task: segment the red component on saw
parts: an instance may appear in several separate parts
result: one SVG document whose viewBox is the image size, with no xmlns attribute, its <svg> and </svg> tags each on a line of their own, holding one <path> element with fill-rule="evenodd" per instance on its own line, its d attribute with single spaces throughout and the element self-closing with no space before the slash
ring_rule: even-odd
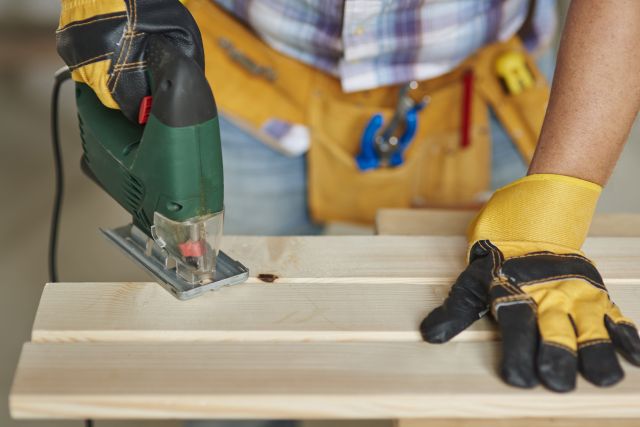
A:
<svg viewBox="0 0 640 427">
<path fill-rule="evenodd" d="M 138 123 L 142 125 L 147 123 L 150 113 L 152 105 L 152 96 L 146 96 L 142 98 L 140 105 L 138 117 Z"/>
<path fill-rule="evenodd" d="M 205 241 L 188 241 L 177 245 L 181 254 L 185 257 L 203 257 L 206 251 Z"/>
</svg>

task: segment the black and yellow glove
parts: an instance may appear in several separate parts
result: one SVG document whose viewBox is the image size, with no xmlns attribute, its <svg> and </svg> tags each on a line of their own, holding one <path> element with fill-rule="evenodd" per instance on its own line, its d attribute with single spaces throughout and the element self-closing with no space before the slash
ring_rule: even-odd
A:
<svg viewBox="0 0 640 427">
<path fill-rule="evenodd" d="M 141 99 L 151 93 L 146 76 L 145 48 L 148 36 L 152 34 L 161 34 L 169 39 L 186 55 L 204 67 L 204 54 L 200 32 L 192 16 L 179 0 L 62 0 L 62 6 L 59 27 L 56 33 L 57 51 L 72 71 L 72 78 L 76 81 L 89 84 L 105 106 L 121 110 L 131 121 L 137 121 Z"/>
<path fill-rule="evenodd" d="M 601 186 L 578 179 L 557 175 L 539 174 L 523 178 L 497 191 L 469 228 L 469 265 L 457 279 L 443 305 L 432 311 L 421 324 L 422 337 L 428 342 L 439 343 L 447 341 L 463 330 L 489 310 L 497 321 L 502 335 L 501 375 L 507 383 L 522 387 L 533 387 L 540 381 L 548 388 L 557 391 L 568 391 L 574 388 L 578 369 L 588 381 L 599 386 L 608 386 L 619 382 L 624 375 L 615 353 L 615 348 L 633 364 L 640 365 L 640 339 L 634 323 L 624 316 L 610 299 L 601 277 L 593 263 L 580 252 L 601 190 Z"/>
</svg>

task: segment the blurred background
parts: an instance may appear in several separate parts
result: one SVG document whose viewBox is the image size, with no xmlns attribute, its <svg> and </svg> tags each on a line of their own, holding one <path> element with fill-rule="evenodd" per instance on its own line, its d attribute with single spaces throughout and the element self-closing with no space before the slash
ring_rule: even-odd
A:
<svg viewBox="0 0 640 427">
<path fill-rule="evenodd" d="M 49 122 L 51 90 L 54 72 L 63 64 L 56 54 L 54 33 L 59 11 L 59 2 L 36 0 L 0 0 L 0 181 L 2 201 L 0 215 L 0 240 L 2 247 L 0 270 L 4 275 L 0 300 L 0 426 L 80 426 L 80 422 L 17 422 L 8 418 L 7 397 L 22 344 L 28 340 L 33 319 L 43 285 L 47 282 L 47 250 L 54 181 Z M 61 99 L 61 130 L 66 184 L 59 245 L 59 273 L 61 281 L 146 281 L 148 277 L 102 238 L 97 229 L 124 224 L 130 220 L 123 210 L 94 184 L 82 175 L 79 165 L 81 149 L 75 114 L 72 84 L 68 83 L 63 87 Z M 598 209 L 602 212 L 640 212 L 640 199 L 638 195 L 640 147 L 640 126 L 636 125 L 617 169 L 603 195 Z M 179 421 L 161 422 L 99 422 L 97 426 L 179 426 Z M 558 6 L 562 18 L 569 0 L 559 0 Z M 304 425 L 314 427 L 336 425 L 330 422 L 312 422 Z M 391 425 L 387 423 L 363 422 L 347 425 Z"/>
</svg>

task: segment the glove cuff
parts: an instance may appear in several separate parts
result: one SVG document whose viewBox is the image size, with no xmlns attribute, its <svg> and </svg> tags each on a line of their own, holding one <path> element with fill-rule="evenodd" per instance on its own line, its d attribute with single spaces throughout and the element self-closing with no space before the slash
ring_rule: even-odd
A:
<svg viewBox="0 0 640 427">
<path fill-rule="evenodd" d="M 531 242 L 544 243 L 579 250 L 586 238 L 602 187 L 596 184 L 576 178 L 552 174 L 533 174 L 520 179 L 496 191 L 492 197 L 471 224 L 468 231 L 468 239 L 471 245 L 479 240 L 485 240 L 508 242 Z"/>
</svg>

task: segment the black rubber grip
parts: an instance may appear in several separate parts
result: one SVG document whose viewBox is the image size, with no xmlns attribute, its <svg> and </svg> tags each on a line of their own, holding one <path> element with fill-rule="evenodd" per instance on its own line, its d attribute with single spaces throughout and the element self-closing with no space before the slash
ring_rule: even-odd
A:
<svg viewBox="0 0 640 427">
<path fill-rule="evenodd" d="M 197 63 L 184 55 L 171 42 L 161 35 L 154 35 L 149 38 L 145 53 L 151 80 L 153 100 L 151 114 L 168 126 L 175 127 L 193 126 L 211 120 L 217 116 L 217 110 L 213 94 L 202 69 Z"/>
</svg>

